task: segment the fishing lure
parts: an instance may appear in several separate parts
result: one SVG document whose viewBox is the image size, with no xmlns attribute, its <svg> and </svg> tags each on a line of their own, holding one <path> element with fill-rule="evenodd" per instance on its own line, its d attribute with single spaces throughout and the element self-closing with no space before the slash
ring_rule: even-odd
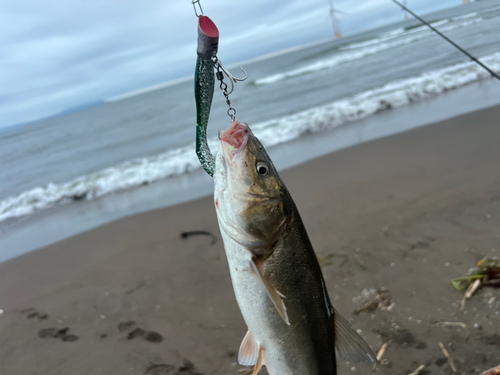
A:
<svg viewBox="0 0 500 375">
<path fill-rule="evenodd" d="M 240 67 L 245 75 L 244 78 L 236 78 L 225 68 L 217 57 L 219 33 L 218 29 L 212 20 L 208 17 L 204 15 L 199 0 L 192 0 L 196 16 L 198 17 L 198 32 L 197 59 L 195 71 L 195 96 L 197 116 L 196 139 L 196 153 L 204 170 L 213 177 L 215 169 L 215 159 L 209 148 L 207 140 L 207 128 L 213 96 L 215 83 L 214 70 L 216 70 L 215 75 L 220 82 L 220 87 L 229 107 L 227 113 L 233 122 L 235 120 L 236 110 L 232 107 L 228 96 L 234 91 L 234 84 L 239 81 L 244 81 L 247 77 L 246 72 Z M 230 81 L 231 86 L 230 91 L 224 80 L 224 73 Z"/>
<path fill-rule="evenodd" d="M 212 177 L 215 170 L 215 159 L 208 146 L 206 133 L 214 91 L 215 80 L 214 77 L 214 57 L 217 55 L 219 32 L 215 24 L 211 21 L 209 17 L 201 15 L 198 22 L 198 38 L 197 59 L 195 71 L 195 95 L 197 116 L 196 139 L 196 153 L 204 170 Z"/>
</svg>

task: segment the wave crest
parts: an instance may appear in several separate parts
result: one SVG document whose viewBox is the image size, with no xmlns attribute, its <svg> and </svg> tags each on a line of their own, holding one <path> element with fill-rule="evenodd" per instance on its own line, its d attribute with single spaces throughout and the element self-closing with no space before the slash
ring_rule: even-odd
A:
<svg viewBox="0 0 500 375">
<path fill-rule="evenodd" d="M 265 85 L 272 84 L 290 78 L 331 68 L 344 63 L 350 62 L 391 49 L 404 45 L 416 42 L 434 36 L 434 33 L 424 25 L 408 30 L 402 29 L 397 29 L 383 34 L 376 38 L 361 42 L 350 44 L 341 48 L 342 53 L 333 55 L 332 57 L 318 61 L 300 68 L 291 70 L 283 73 L 274 74 L 254 81 L 256 85 Z M 440 31 L 445 32 L 464 27 L 482 20 L 479 16 L 470 20 L 468 16 L 466 21 L 441 28 Z M 451 22 L 446 19 L 431 24 L 434 26 L 440 26 Z"/>
<path fill-rule="evenodd" d="M 442 93 L 488 77 L 488 73 L 474 62 L 466 62 L 425 73 L 419 76 L 391 82 L 381 87 L 365 91 L 352 97 L 339 100 L 329 104 L 313 108 L 280 118 L 253 125 L 252 129 L 267 148 L 293 140 L 304 134 L 334 128 L 346 123 L 364 118 L 381 111 L 397 108 L 419 100 L 438 95 Z M 82 176 L 65 183 L 57 184 L 51 183 L 43 187 L 38 187 L 0 201 L 0 221 L 29 214 L 61 204 L 84 199 L 90 200 L 108 194 L 192 171 L 201 167 L 194 151 L 194 143 L 187 146 L 166 152 L 156 156 L 134 159 L 89 175 Z M 494 71 L 500 72 L 500 52 L 480 59 Z M 218 146 L 218 138 L 208 139 L 210 149 L 216 150 Z"/>
</svg>

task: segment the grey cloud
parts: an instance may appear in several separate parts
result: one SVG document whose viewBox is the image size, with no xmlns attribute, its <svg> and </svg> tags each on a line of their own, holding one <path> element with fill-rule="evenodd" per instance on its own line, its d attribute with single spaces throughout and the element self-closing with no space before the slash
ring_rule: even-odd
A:
<svg viewBox="0 0 500 375">
<path fill-rule="evenodd" d="M 0 77 L 0 99 L 4 105 L 0 109 L 0 127 L 51 115 L 81 103 L 94 101 L 190 74 L 193 69 L 196 45 L 196 19 L 189 0 L 150 0 L 146 1 L 116 0 L 93 2 L 82 0 L 5 0 L 0 3 L 0 71 L 5 72 Z M 203 9 L 216 23 L 221 31 L 220 54 L 226 64 L 321 39 L 331 38 L 331 25 L 328 17 L 329 7 L 327 0 L 299 0 L 281 1 L 257 0 L 245 2 L 226 0 L 202 0 Z M 402 19 L 402 12 L 388 0 L 335 0 L 336 7 L 349 15 L 340 17 L 344 33 L 354 33 Z M 408 1 L 419 13 L 456 4 L 456 0 L 436 1 L 432 0 Z"/>
</svg>

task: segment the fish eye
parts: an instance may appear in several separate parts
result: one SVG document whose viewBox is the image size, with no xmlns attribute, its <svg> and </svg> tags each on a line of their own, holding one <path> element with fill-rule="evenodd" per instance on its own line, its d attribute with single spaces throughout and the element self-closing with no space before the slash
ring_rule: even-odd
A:
<svg viewBox="0 0 500 375">
<path fill-rule="evenodd" d="M 258 174 L 264 176 L 268 174 L 269 172 L 269 168 L 267 164 L 262 162 L 258 162 L 260 163 L 257 163 L 256 167 Z"/>
</svg>

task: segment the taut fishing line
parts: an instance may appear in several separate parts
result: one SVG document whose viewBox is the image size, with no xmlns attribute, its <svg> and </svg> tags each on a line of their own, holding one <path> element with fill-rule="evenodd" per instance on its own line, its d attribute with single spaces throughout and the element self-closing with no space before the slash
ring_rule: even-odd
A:
<svg viewBox="0 0 500 375">
<path fill-rule="evenodd" d="M 469 57 L 473 61 L 482 67 L 487 71 L 494 77 L 500 80 L 500 76 L 495 72 L 481 62 L 467 51 L 454 42 L 439 31 L 426 21 L 424 20 L 409 9 L 407 7 L 396 0 L 391 0 L 395 3 L 425 25 L 427 26 L 436 33 L 460 51 Z"/>
</svg>

